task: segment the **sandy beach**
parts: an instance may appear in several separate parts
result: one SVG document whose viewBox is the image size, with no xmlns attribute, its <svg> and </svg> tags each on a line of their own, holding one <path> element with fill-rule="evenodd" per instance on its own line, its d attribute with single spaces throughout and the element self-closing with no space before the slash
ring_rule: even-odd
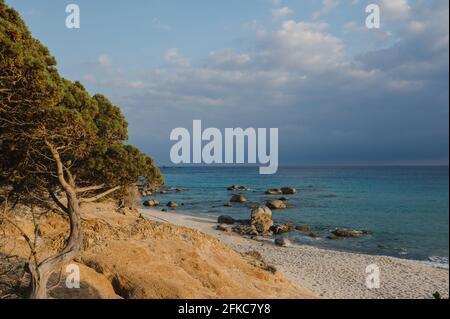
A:
<svg viewBox="0 0 450 319">
<path fill-rule="evenodd" d="M 255 240 L 243 237 L 234 233 L 223 232 L 216 229 L 217 221 L 211 218 L 180 212 L 164 212 L 154 209 L 140 209 L 141 214 L 149 219 L 195 229 L 203 233 L 214 236 L 233 249 L 239 252 L 257 251 L 263 256 L 267 263 L 274 266 L 288 278 L 295 283 L 310 290 L 322 298 L 338 299 L 345 298 L 357 299 L 364 298 L 402 298 L 433 298 L 433 294 L 437 292 L 443 297 L 448 298 L 449 292 L 449 273 L 448 269 L 437 268 L 424 263 L 391 257 L 360 254 L 323 249 L 302 245 L 293 245 L 284 248 L 276 246 L 269 240 Z M 366 267 L 373 264 L 380 269 L 380 288 L 370 289 L 366 287 Z"/>
</svg>

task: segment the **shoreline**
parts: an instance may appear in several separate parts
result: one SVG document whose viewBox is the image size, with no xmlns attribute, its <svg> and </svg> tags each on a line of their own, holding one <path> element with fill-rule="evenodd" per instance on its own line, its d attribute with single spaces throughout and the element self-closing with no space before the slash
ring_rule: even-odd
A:
<svg viewBox="0 0 450 319">
<path fill-rule="evenodd" d="M 165 212 L 152 208 L 139 209 L 145 218 L 194 229 L 217 238 L 230 247 L 239 252 L 258 251 L 268 263 L 274 266 L 288 278 L 292 281 L 312 291 L 322 298 L 348 298 L 352 299 L 371 298 L 431 298 L 435 292 L 439 292 L 442 297 L 448 298 L 449 290 L 449 268 L 438 267 L 427 262 L 388 256 L 382 256 L 320 248 L 303 244 L 294 244 L 286 248 L 275 246 L 271 240 L 256 240 L 244 237 L 234 233 L 228 233 L 216 230 L 217 221 L 211 217 L 196 214 L 187 211 Z M 375 264 L 380 268 L 380 289 L 368 289 L 365 284 L 367 274 L 366 267 Z"/>
</svg>

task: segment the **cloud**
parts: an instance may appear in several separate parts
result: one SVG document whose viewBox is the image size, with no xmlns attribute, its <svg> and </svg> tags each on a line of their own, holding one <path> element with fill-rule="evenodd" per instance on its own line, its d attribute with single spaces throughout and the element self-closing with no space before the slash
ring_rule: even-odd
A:
<svg viewBox="0 0 450 319">
<path fill-rule="evenodd" d="M 97 63 L 102 67 L 107 67 L 111 66 L 112 62 L 112 60 L 108 55 L 104 54 L 102 55 L 100 55 L 97 59 Z"/>
<path fill-rule="evenodd" d="M 272 11 L 272 16 L 277 19 L 286 17 L 287 16 L 292 14 L 293 12 L 291 9 L 286 6 L 285 7 L 274 9 Z"/>
<path fill-rule="evenodd" d="M 164 56 L 165 65 L 148 71 L 132 80 L 123 80 L 104 84 L 114 86 L 117 103 L 123 106 L 130 123 L 132 142 L 156 155 L 158 161 L 167 162 L 170 145 L 168 137 L 174 127 L 190 127 L 193 119 L 202 119 L 205 125 L 219 127 L 278 127 L 280 131 L 280 162 L 323 161 L 390 161 L 413 160 L 421 161 L 448 160 L 448 1 L 427 1 L 411 7 L 409 14 L 399 28 L 396 43 L 361 54 L 354 58 L 349 57 L 345 39 L 332 34 L 327 23 L 316 21 L 283 21 L 273 28 L 256 29 L 254 38 L 245 43 L 245 49 L 226 48 L 209 52 L 202 63 L 194 65 L 175 48 L 167 50 Z M 363 32 L 356 23 L 349 22 L 344 27 L 350 32 Z M 150 118 L 152 125 L 147 125 Z"/>
<path fill-rule="evenodd" d="M 181 67 L 186 67 L 190 65 L 190 60 L 179 53 L 178 49 L 176 48 L 170 48 L 164 53 L 164 57 L 163 57 L 166 64 L 170 66 Z"/>
<path fill-rule="evenodd" d="M 323 0 L 322 3 L 322 8 L 319 10 L 313 13 L 313 18 L 316 19 L 317 19 L 323 16 L 327 15 L 335 9 L 339 4 L 339 0 Z"/>
<path fill-rule="evenodd" d="M 409 16 L 411 12 L 411 8 L 408 2 L 408 0 L 381 0 L 381 16 L 392 20 L 395 19 L 401 19 L 405 18 Z"/>
</svg>

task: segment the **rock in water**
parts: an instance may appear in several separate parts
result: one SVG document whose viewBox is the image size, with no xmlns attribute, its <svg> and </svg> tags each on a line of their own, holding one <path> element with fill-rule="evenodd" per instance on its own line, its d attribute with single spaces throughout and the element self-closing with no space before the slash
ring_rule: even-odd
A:
<svg viewBox="0 0 450 319">
<path fill-rule="evenodd" d="M 297 193 L 297 190 L 294 188 L 289 187 L 285 187 L 281 189 L 282 193 L 282 194 L 287 195 L 293 195 Z"/>
<path fill-rule="evenodd" d="M 293 225 L 280 225 L 278 224 L 271 227 L 271 231 L 276 235 L 284 234 L 285 233 L 289 232 L 294 228 Z"/>
<path fill-rule="evenodd" d="M 275 239 L 275 243 L 277 246 L 286 247 L 290 246 L 291 244 L 288 238 L 283 237 L 279 237 Z"/>
<path fill-rule="evenodd" d="M 272 212 L 268 207 L 264 206 L 260 206 L 252 210 L 251 215 L 251 222 L 250 220 L 251 225 L 255 226 L 257 231 L 260 233 L 265 233 L 270 231 L 270 229 L 273 225 Z"/>
<path fill-rule="evenodd" d="M 312 230 L 312 227 L 308 226 L 304 226 L 300 225 L 298 226 L 296 226 L 295 229 L 301 232 L 307 232 Z"/>
<path fill-rule="evenodd" d="M 235 219 L 233 217 L 229 216 L 221 215 L 223 216 L 219 216 L 218 221 L 219 224 L 224 224 L 231 225 L 235 223 Z"/>
<path fill-rule="evenodd" d="M 282 195 L 283 193 L 281 189 L 270 189 L 266 191 L 265 194 L 270 195 Z"/>
<path fill-rule="evenodd" d="M 248 200 L 243 196 L 245 195 L 240 194 L 236 194 L 231 197 L 230 202 L 240 203 L 244 203 Z"/>
<path fill-rule="evenodd" d="M 280 200 L 273 200 L 266 202 L 266 206 L 270 208 L 271 209 L 275 210 L 280 209 L 285 209 L 288 207 Z"/>
<path fill-rule="evenodd" d="M 342 229 L 339 228 L 332 232 L 332 234 L 338 237 L 351 238 L 358 238 L 362 236 L 364 234 L 360 231 L 356 231 L 352 230 Z"/>
<path fill-rule="evenodd" d="M 167 205 L 167 207 L 174 208 L 178 207 L 178 204 L 174 202 L 170 201 Z"/>
</svg>

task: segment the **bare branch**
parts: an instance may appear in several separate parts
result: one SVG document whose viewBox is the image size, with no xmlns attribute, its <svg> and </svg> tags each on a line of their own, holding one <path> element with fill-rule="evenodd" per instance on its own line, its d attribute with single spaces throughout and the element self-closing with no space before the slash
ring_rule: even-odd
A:
<svg viewBox="0 0 450 319">
<path fill-rule="evenodd" d="M 118 190 L 122 188 L 122 186 L 118 186 L 111 189 L 100 194 L 90 198 L 80 199 L 80 203 L 89 203 L 94 202 L 108 195 L 113 193 Z"/>
</svg>

